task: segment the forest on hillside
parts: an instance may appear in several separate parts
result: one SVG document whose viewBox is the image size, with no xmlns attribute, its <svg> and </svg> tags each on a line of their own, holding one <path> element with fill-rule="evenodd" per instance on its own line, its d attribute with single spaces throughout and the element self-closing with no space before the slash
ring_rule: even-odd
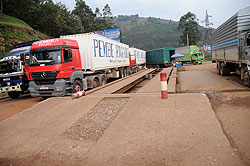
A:
<svg viewBox="0 0 250 166">
<path fill-rule="evenodd" d="M 13 0 L 9 0 L 7 1 L 2 1 L 3 3 L 1 7 L 2 11 L 1 12 L 7 15 L 15 17 L 24 21 L 34 29 L 46 34 L 52 37 L 58 37 L 62 35 L 81 33 L 92 32 L 98 30 L 114 28 L 115 27 L 112 18 L 112 14 L 111 9 L 107 3 L 102 9 L 96 8 L 94 12 L 85 2 L 84 0 L 75 0 L 76 3 L 74 8 L 71 12 L 63 3 L 55 3 L 51 0 L 19 0 L 21 1 Z"/>
<path fill-rule="evenodd" d="M 177 47 L 181 46 L 180 41 L 181 30 L 178 27 L 180 22 L 151 17 L 146 18 L 138 16 L 138 14 L 129 16 L 125 15 L 120 15 L 113 17 L 111 9 L 107 3 L 102 9 L 96 8 L 94 12 L 86 3 L 84 0 L 75 0 L 76 3 L 74 8 L 71 12 L 64 4 L 59 3 L 55 3 L 51 0 L 24 0 L 20 1 L 12 0 L 3 1 L 2 12 L 7 15 L 12 16 L 24 21 L 34 29 L 53 37 L 58 37 L 61 35 L 65 35 L 91 32 L 119 27 L 121 28 L 121 41 L 131 46 L 145 50 L 149 50 L 166 47 Z M 199 26 L 198 28 L 201 34 L 201 41 L 197 44 L 203 44 L 204 42 L 202 35 L 205 31 L 203 27 Z"/>
<path fill-rule="evenodd" d="M 148 50 L 149 50 L 166 47 L 177 47 L 181 46 L 180 41 L 181 30 L 178 29 L 179 22 L 171 20 L 167 20 L 158 18 L 150 17 L 147 18 L 141 17 L 140 18 L 138 14 L 134 15 L 129 15 L 131 16 L 123 15 L 119 15 L 115 17 L 114 16 L 114 21 L 115 25 L 121 28 L 121 38 L 122 42 L 141 49 Z M 204 38 L 205 29 L 201 26 L 197 26 L 200 32 L 201 38 L 200 40 L 197 44 L 201 45 L 206 42 Z"/>
</svg>

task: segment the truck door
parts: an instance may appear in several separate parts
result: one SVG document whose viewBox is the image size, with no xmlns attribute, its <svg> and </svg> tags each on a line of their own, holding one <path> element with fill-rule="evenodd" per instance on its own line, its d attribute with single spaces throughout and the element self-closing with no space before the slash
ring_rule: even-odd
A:
<svg viewBox="0 0 250 166">
<path fill-rule="evenodd" d="M 62 70 L 63 76 L 65 78 L 69 78 L 73 70 L 74 72 L 75 68 L 75 67 L 73 63 L 72 49 L 65 48 L 64 47 L 62 51 L 62 55 L 63 59 L 62 57 L 63 62 L 62 64 L 62 68 L 63 72 Z"/>
<path fill-rule="evenodd" d="M 250 61 L 250 31 L 247 35 L 246 40 L 245 49 L 244 52 L 246 53 L 244 53 L 246 57 L 245 59 Z"/>
</svg>

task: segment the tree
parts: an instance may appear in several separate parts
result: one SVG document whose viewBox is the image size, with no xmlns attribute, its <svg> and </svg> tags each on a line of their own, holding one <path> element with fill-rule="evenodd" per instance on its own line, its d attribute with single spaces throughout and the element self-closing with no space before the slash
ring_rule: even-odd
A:
<svg viewBox="0 0 250 166">
<path fill-rule="evenodd" d="M 0 11 L 1 13 L 3 10 L 3 4 L 2 0 L 1 0 L 0 5 L 1 6 Z"/>
<path fill-rule="evenodd" d="M 94 23 L 95 30 L 100 30 L 111 29 L 115 27 L 113 20 L 113 16 L 111 10 L 111 9 L 108 4 L 106 4 L 103 9 L 102 12 L 103 12 L 101 15 L 99 8 L 96 8 L 95 15 L 96 13 L 96 17 Z"/>
<path fill-rule="evenodd" d="M 103 9 L 103 16 L 106 17 L 112 18 L 111 8 L 110 8 L 108 4 L 106 4 Z"/>
<path fill-rule="evenodd" d="M 102 17 L 102 13 L 101 15 L 99 8 L 97 7 L 95 11 L 96 17 Z"/>
<path fill-rule="evenodd" d="M 95 31 L 94 23 L 96 15 L 95 14 L 91 9 L 85 2 L 86 1 L 80 0 L 76 0 L 76 4 L 74 10 L 72 11 L 72 15 L 73 14 L 79 17 L 81 21 L 82 25 L 84 28 L 85 32 L 91 32 Z"/>
<path fill-rule="evenodd" d="M 188 45 L 187 44 L 187 37 L 188 35 L 189 45 L 196 45 L 197 43 L 200 39 L 200 32 L 198 30 L 198 18 L 197 20 L 196 15 L 190 12 L 188 12 L 188 13 L 182 16 L 179 21 L 179 25 L 178 29 L 182 30 L 182 33 L 180 37 L 180 44 Z"/>
</svg>

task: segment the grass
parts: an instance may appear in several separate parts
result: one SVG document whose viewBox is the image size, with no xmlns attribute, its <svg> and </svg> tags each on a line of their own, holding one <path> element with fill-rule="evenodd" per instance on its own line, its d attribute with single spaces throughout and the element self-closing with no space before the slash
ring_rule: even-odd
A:
<svg viewBox="0 0 250 166">
<path fill-rule="evenodd" d="M 0 13 L 0 38 L 3 38 L 1 43 L 0 44 L 0 58 L 1 58 L 8 53 L 12 49 L 14 44 L 20 43 L 25 41 L 36 40 L 40 40 L 46 38 L 47 38 L 46 35 L 41 34 L 40 32 L 36 31 L 26 23 L 23 21 L 17 18 L 6 15 L 2 13 Z"/>
<path fill-rule="evenodd" d="M 28 24 L 21 20 L 14 17 L 9 16 L 2 13 L 0 13 L 0 24 L 2 25 L 6 25 L 18 27 L 30 29 L 32 29 Z"/>
</svg>

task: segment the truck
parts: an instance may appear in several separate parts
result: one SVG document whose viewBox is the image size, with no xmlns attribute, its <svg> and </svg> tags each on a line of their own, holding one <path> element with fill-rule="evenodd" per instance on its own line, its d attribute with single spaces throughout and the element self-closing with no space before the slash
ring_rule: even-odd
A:
<svg viewBox="0 0 250 166">
<path fill-rule="evenodd" d="M 197 45 L 193 45 L 189 46 L 179 47 L 175 49 L 175 53 L 179 54 L 184 55 L 184 57 L 180 57 L 175 59 L 177 62 L 188 63 L 198 64 L 202 64 L 202 63 L 204 60 L 204 54 L 200 51 L 198 51 L 198 49 Z"/>
<path fill-rule="evenodd" d="M 28 53 L 30 51 L 32 43 L 38 40 L 32 40 L 34 41 L 29 41 L 21 43 L 16 44 L 14 45 L 12 50 L 0 60 L 0 93 L 8 93 L 9 97 L 13 98 L 17 98 L 23 93 L 28 92 L 28 80 L 25 74 L 23 62 L 24 53 Z"/>
<path fill-rule="evenodd" d="M 171 57 L 174 53 L 175 55 L 175 48 L 169 47 L 165 47 L 167 48 L 162 48 L 146 51 L 146 63 L 147 67 L 162 67 L 171 66 L 172 57 L 171 59 Z"/>
<path fill-rule="evenodd" d="M 115 41 L 93 33 L 89 33 L 85 34 L 81 34 L 62 36 L 59 38 L 38 41 L 33 43 L 31 47 L 30 54 L 25 56 L 25 64 L 26 74 L 29 80 L 29 91 L 33 97 L 41 96 L 45 98 L 51 96 L 62 96 L 69 95 L 78 91 L 85 90 L 89 88 L 94 88 L 106 84 L 107 79 L 112 78 L 117 78 L 126 76 L 128 74 L 129 66 L 129 46 L 125 44 Z"/>
<path fill-rule="evenodd" d="M 232 72 L 236 72 L 236 73 L 240 74 L 245 86 L 250 87 L 250 6 L 240 10 L 232 16 L 216 29 L 212 34 L 212 62 L 217 63 L 218 74 L 223 76 L 228 75 Z"/>
<path fill-rule="evenodd" d="M 134 73 L 138 71 L 139 70 L 143 69 L 146 63 L 146 51 L 136 48 L 132 47 L 130 47 L 129 50 L 130 66 L 130 73 Z"/>
</svg>

